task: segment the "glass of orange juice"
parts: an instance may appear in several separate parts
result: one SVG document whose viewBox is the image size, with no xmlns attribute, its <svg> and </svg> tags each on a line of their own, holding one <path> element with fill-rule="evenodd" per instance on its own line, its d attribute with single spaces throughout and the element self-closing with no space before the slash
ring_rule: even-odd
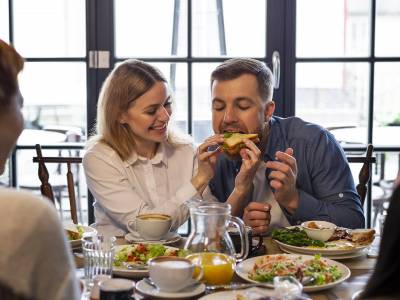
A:
<svg viewBox="0 0 400 300">
<path fill-rule="evenodd" d="M 212 285 L 225 284 L 229 284 L 232 280 L 234 272 L 235 264 L 235 259 L 228 255 L 222 253 L 206 252 L 196 253 L 188 255 L 187 258 L 197 265 L 202 265 L 204 272 L 203 281 L 208 284 Z"/>
</svg>

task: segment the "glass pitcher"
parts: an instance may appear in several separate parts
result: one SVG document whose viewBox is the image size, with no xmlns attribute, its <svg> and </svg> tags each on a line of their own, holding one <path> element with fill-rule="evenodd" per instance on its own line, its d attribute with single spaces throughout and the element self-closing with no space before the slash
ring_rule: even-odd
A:
<svg viewBox="0 0 400 300">
<path fill-rule="evenodd" d="M 216 202 L 199 202 L 190 206 L 191 226 L 191 232 L 187 240 L 184 248 L 191 253 L 187 258 L 191 260 L 194 264 L 202 265 L 204 272 L 203 280 L 209 284 L 228 284 L 232 279 L 236 262 L 241 261 L 246 258 L 248 254 L 249 244 L 246 230 L 243 221 L 237 217 L 231 216 L 231 208 L 229 204 Z M 235 248 L 227 230 L 228 226 L 234 226 L 238 228 L 241 242 L 241 249 L 240 253 L 236 253 Z"/>
</svg>

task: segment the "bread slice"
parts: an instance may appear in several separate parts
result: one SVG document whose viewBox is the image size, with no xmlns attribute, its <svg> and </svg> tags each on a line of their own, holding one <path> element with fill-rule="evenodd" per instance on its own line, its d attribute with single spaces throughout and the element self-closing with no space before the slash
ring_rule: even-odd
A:
<svg viewBox="0 0 400 300">
<path fill-rule="evenodd" d="M 370 244 L 372 243 L 374 239 L 375 231 L 374 229 L 353 229 L 355 230 L 351 230 L 350 234 L 352 242 L 358 245 L 365 245 Z"/>
<path fill-rule="evenodd" d="M 228 133 L 224 133 L 224 142 L 222 146 L 222 149 L 228 154 L 232 156 L 238 154 L 241 148 L 245 147 L 245 144 L 243 143 L 243 139 L 249 139 L 255 142 L 259 142 L 258 134 L 250 134 L 234 133 L 226 132 Z"/>
</svg>

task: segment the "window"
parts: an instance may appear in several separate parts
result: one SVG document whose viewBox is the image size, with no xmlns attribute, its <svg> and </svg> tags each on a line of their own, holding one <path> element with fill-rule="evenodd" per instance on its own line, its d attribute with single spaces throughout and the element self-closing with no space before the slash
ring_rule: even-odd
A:
<svg viewBox="0 0 400 300">
<path fill-rule="evenodd" d="M 392 180 L 396 177 L 400 164 L 400 138 L 400 101 L 396 101 L 400 96 L 399 84 L 400 76 L 400 42 L 389 33 L 400 26 L 400 2 L 391 0 L 355 0 L 322 2 L 317 0 L 297 0 L 296 56 L 293 62 L 297 68 L 295 81 L 296 95 L 295 101 L 296 115 L 330 129 L 337 139 L 347 151 L 362 147 L 369 143 L 373 143 L 377 154 L 377 165 L 374 169 L 373 177 L 372 200 L 367 206 L 368 217 L 373 212 L 372 226 L 376 225 L 376 213 L 382 209 L 379 203 L 390 195 L 387 182 Z M 353 174 L 356 179 L 359 170 L 359 166 L 353 166 Z"/>
<path fill-rule="evenodd" d="M 306 0 L 201 0 L 115 0 L 97 1 L 49 0 L 27 1 L 0 0 L 0 37 L 11 41 L 27 60 L 24 72 L 21 76 L 21 88 L 25 98 L 24 112 L 29 130 L 47 129 L 56 130 L 70 126 L 79 129 L 84 138 L 95 122 L 97 98 L 103 81 L 114 66 L 127 58 L 138 58 L 158 66 L 168 78 L 174 94 L 173 119 L 177 127 L 192 135 L 197 144 L 212 133 L 209 76 L 216 65 L 229 57 L 244 56 L 257 58 L 271 67 L 271 56 L 274 51 L 280 52 L 281 66 L 280 87 L 274 91 L 274 99 L 277 105 L 276 114 L 284 117 L 294 115 L 330 128 L 347 150 L 364 149 L 366 143 L 373 142 L 381 154 L 373 180 L 391 179 L 398 167 L 396 159 L 400 144 L 395 138 L 400 122 L 399 91 L 400 42 L 387 33 L 399 26 L 400 4 L 395 0 L 346 0 L 330 1 Z M 110 56 L 102 67 L 89 65 L 89 51 L 104 51 Z M 387 150 L 396 151 L 388 155 Z"/>
</svg>

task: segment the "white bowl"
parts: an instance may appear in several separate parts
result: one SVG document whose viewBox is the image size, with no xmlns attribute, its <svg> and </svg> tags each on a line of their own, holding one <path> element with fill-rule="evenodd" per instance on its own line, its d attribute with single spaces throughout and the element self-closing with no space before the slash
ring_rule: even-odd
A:
<svg viewBox="0 0 400 300">
<path fill-rule="evenodd" d="M 325 221 L 306 221 L 301 224 L 301 226 L 309 237 L 312 239 L 322 241 L 324 242 L 328 240 L 333 234 L 337 226 L 335 224 Z"/>
</svg>

